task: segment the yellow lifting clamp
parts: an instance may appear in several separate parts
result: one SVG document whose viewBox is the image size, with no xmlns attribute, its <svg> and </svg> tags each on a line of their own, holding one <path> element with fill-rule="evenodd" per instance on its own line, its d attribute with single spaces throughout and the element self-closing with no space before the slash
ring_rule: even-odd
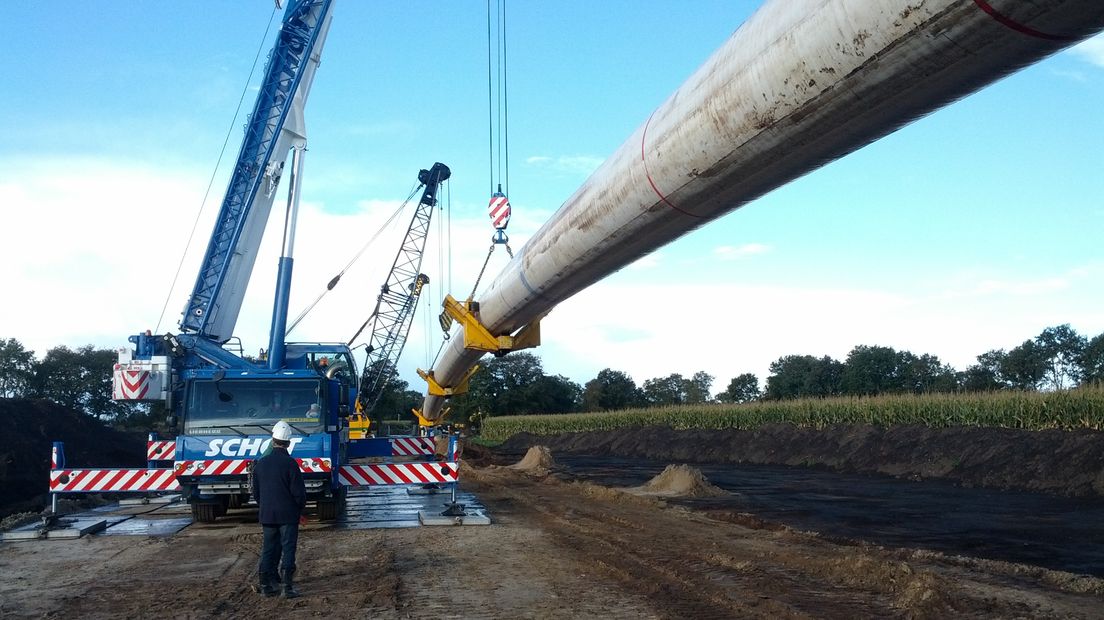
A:
<svg viewBox="0 0 1104 620">
<path fill-rule="evenodd" d="M 443 411 L 440 417 L 436 420 L 429 420 L 423 416 L 421 410 L 416 408 L 411 410 L 416 418 L 417 422 L 420 427 L 433 427 L 441 424 L 451 411 L 451 408 L 446 407 Z"/>
<path fill-rule="evenodd" d="M 490 352 L 500 356 L 511 351 L 535 347 L 540 344 L 540 330 L 539 319 L 523 327 L 514 335 L 493 336 L 481 323 L 478 316 L 478 303 L 470 300 L 461 303 L 447 294 L 443 303 L 444 311 L 439 319 L 443 328 L 447 323 L 450 327 L 453 320 L 460 322 L 463 328 L 465 349 Z"/>
<path fill-rule="evenodd" d="M 475 364 L 454 387 L 446 387 L 442 386 L 436 381 L 433 371 L 425 371 L 417 368 L 417 372 L 421 378 L 427 381 L 429 395 L 443 397 L 447 398 L 453 396 L 463 394 L 467 392 L 470 379 L 473 374 L 480 368 Z"/>
</svg>

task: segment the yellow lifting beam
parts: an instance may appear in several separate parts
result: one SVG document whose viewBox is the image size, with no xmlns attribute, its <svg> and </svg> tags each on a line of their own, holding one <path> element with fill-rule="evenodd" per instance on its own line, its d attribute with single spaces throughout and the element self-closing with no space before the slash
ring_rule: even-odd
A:
<svg viewBox="0 0 1104 620">
<path fill-rule="evenodd" d="M 523 327 L 514 335 L 493 336 L 481 322 L 478 316 L 478 303 L 471 300 L 460 302 L 447 294 L 443 303 L 444 311 L 441 316 L 441 325 L 447 331 L 454 320 L 460 323 L 463 328 L 465 349 L 487 352 L 502 355 L 511 351 L 535 347 L 540 344 L 540 324 L 539 319 Z"/>
</svg>

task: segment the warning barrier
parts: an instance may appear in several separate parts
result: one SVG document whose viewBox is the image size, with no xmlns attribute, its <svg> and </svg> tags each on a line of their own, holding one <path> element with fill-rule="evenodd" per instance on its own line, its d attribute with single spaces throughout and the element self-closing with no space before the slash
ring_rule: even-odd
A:
<svg viewBox="0 0 1104 620">
<path fill-rule="evenodd" d="M 83 492 L 134 492 L 179 490 L 179 486 L 172 470 L 165 468 L 160 469 L 69 469 L 51 470 L 50 475 L 50 492 L 78 493 Z"/>
<path fill-rule="evenodd" d="M 176 440 L 152 440 L 147 442 L 147 461 L 171 460 L 175 460 L 176 446 Z"/>
<path fill-rule="evenodd" d="M 401 437 L 397 438 L 390 438 L 392 452 L 392 456 L 420 456 L 418 455 L 430 456 L 435 453 L 435 439 L 431 437 Z"/>
<path fill-rule="evenodd" d="M 340 482 L 347 486 L 367 486 L 444 483 L 457 482 L 459 462 L 430 462 L 428 463 L 386 463 L 342 466 L 339 471 Z"/>
</svg>

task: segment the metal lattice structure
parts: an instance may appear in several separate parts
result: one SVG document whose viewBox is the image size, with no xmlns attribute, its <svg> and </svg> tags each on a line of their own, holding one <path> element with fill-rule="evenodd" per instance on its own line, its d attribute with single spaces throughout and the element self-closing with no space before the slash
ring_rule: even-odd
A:
<svg viewBox="0 0 1104 620">
<path fill-rule="evenodd" d="M 430 279 L 420 271 L 431 220 L 437 201 L 438 185 L 450 177 L 451 172 L 445 164 L 435 163 L 430 170 L 421 170 L 418 179 L 425 187 L 403 242 L 378 297 L 376 306 L 369 320 L 373 323 L 366 349 L 368 353 L 360 383 L 358 401 L 362 411 L 368 413 L 374 408 L 393 374 L 406 340 L 422 288 Z M 361 333 L 359 330 L 350 343 Z"/>
<path fill-rule="evenodd" d="M 288 4 L 276 45 L 271 54 L 255 105 L 245 129 L 245 137 L 192 293 L 187 302 L 181 322 L 181 329 L 222 342 L 231 336 L 256 256 L 256 252 L 283 167 L 283 158 L 294 141 L 304 141 L 301 125 L 302 110 L 317 62 L 310 62 L 321 50 L 328 24 L 331 0 L 301 0 Z M 289 122 L 297 127 L 284 127 Z"/>
</svg>

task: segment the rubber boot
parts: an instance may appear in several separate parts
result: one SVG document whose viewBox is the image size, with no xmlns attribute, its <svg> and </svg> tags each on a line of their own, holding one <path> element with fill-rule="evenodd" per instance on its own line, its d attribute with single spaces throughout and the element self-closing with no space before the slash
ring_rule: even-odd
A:
<svg viewBox="0 0 1104 620">
<path fill-rule="evenodd" d="M 258 583 L 253 586 L 253 591 L 267 597 L 272 597 L 277 596 L 281 590 L 277 587 L 278 583 L 276 576 L 268 573 L 262 573 L 258 575 Z"/>
<path fill-rule="evenodd" d="M 295 589 L 293 579 L 294 579 L 295 569 L 286 569 L 281 571 L 282 583 L 282 596 L 287 599 L 299 598 L 300 593 Z"/>
</svg>

